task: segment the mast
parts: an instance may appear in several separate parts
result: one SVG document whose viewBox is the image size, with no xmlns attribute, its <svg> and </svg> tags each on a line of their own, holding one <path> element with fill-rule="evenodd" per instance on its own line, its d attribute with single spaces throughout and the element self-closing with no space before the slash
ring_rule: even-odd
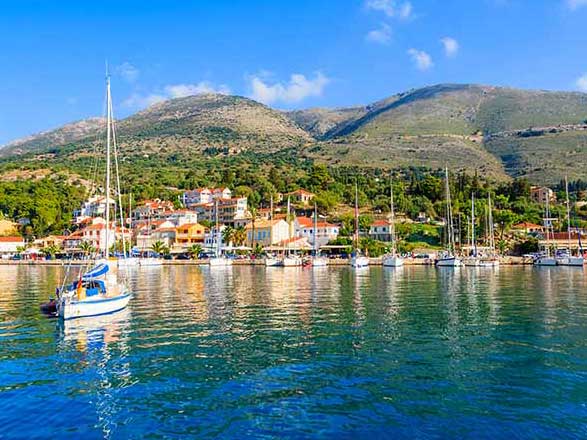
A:
<svg viewBox="0 0 587 440">
<path fill-rule="evenodd" d="M 216 239 L 216 257 L 220 257 L 220 235 L 219 226 L 218 205 L 218 199 L 216 199 L 215 202 L 215 219 Z"/>
<path fill-rule="evenodd" d="M 359 246 L 359 218 L 358 197 L 358 185 L 356 181 L 355 184 L 355 238 L 356 248 L 358 252 Z"/>
<path fill-rule="evenodd" d="M 111 160 L 110 156 L 111 140 L 111 102 L 110 79 L 108 72 L 106 79 L 107 83 L 107 137 L 106 160 L 106 227 L 105 250 L 105 257 L 108 261 L 109 255 L 110 215 L 110 209 L 109 211 L 110 201 L 110 164 Z"/>
<path fill-rule="evenodd" d="M 472 193 L 471 198 L 472 215 L 471 218 L 471 241 L 473 249 L 473 256 L 476 257 L 477 255 L 477 250 L 475 234 L 475 208 L 474 197 L 474 193 Z"/>
<path fill-rule="evenodd" d="M 395 215 L 394 206 L 393 187 L 393 183 L 392 176 L 390 173 L 390 210 L 391 220 L 390 229 L 392 244 L 392 253 L 395 257 L 396 253 L 396 248 L 395 225 Z"/>
<path fill-rule="evenodd" d="M 487 217 L 489 236 L 489 244 L 492 255 L 493 257 L 495 254 L 495 248 L 494 231 L 493 227 L 492 206 L 490 193 L 488 193 L 488 210 Z"/>
<path fill-rule="evenodd" d="M 571 255 L 571 236 L 570 215 L 570 210 L 569 193 L 568 178 L 569 177 L 565 176 L 565 185 L 566 199 L 567 221 L 568 246 L 569 255 Z"/>
<path fill-rule="evenodd" d="M 549 203 L 549 201 L 550 203 L 548 191 L 547 194 L 545 202 L 545 218 L 544 222 L 546 230 L 546 253 L 547 257 L 550 257 L 550 210 Z"/>
<path fill-rule="evenodd" d="M 317 256 L 318 251 L 317 242 L 317 229 L 318 231 L 317 224 L 317 205 L 318 204 L 314 203 L 314 229 L 313 238 L 314 256 Z"/>
<path fill-rule="evenodd" d="M 454 240 L 453 223 L 452 214 L 450 193 L 448 168 L 446 166 L 445 171 L 445 189 L 446 193 L 447 215 L 447 249 L 450 255 L 454 255 Z"/>
</svg>

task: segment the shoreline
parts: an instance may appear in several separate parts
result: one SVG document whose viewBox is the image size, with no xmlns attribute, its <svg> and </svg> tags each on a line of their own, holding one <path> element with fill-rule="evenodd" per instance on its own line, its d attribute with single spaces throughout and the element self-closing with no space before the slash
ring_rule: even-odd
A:
<svg viewBox="0 0 587 440">
<path fill-rule="evenodd" d="M 65 266 L 69 264 L 79 266 L 88 264 L 88 260 L 0 260 L 0 266 Z M 204 266 L 208 265 L 208 260 L 204 259 L 196 260 L 163 260 L 160 266 Z M 528 258 L 510 256 L 512 257 L 499 257 L 500 265 L 509 266 L 513 266 L 532 265 L 532 259 Z M 427 259 L 406 258 L 404 261 L 404 266 L 434 266 L 434 261 Z M 264 259 L 244 259 L 240 260 L 233 260 L 233 265 L 246 266 L 264 266 Z M 328 266 L 349 266 L 349 260 L 345 259 L 332 259 L 328 261 Z M 382 266 L 382 258 L 370 258 L 370 266 Z M 152 268 L 157 266 L 148 266 Z"/>
</svg>

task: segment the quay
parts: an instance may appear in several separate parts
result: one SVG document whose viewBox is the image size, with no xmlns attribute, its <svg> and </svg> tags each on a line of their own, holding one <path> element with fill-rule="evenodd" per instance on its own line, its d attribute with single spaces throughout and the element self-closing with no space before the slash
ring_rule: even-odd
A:
<svg viewBox="0 0 587 440">
<path fill-rule="evenodd" d="M 22 265 L 27 266 L 56 266 L 77 265 L 79 266 L 88 264 L 88 260 L 51 260 L 31 259 L 29 260 L 0 260 L 0 266 Z M 161 266 L 203 266 L 208 265 L 208 259 L 193 259 L 191 260 L 163 260 Z M 501 265 L 507 266 L 522 265 L 532 265 L 533 262 L 531 258 L 512 256 L 506 256 L 499 259 Z M 434 266 L 434 261 L 430 259 L 415 258 L 404 258 L 404 265 L 409 266 Z M 258 259 L 237 259 L 233 260 L 233 265 L 246 266 L 264 266 L 264 259 L 260 258 Z M 328 259 L 328 266 L 348 266 L 350 261 L 346 259 Z M 382 266 L 382 258 L 370 258 L 370 266 Z"/>
</svg>

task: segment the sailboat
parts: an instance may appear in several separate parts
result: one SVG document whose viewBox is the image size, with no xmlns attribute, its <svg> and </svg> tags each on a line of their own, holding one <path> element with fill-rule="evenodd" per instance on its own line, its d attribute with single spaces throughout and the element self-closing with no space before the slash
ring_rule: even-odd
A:
<svg viewBox="0 0 587 440">
<path fill-rule="evenodd" d="M 544 252 L 539 255 L 534 261 L 534 265 L 539 266 L 556 266 L 557 262 L 555 257 L 551 255 L 550 243 L 550 239 L 552 226 L 552 218 L 550 218 L 550 201 L 547 195 L 545 202 L 545 216 L 543 219 L 545 229 L 546 237 L 546 243 Z"/>
<path fill-rule="evenodd" d="M 360 236 L 359 231 L 359 220 L 358 197 L 358 187 L 356 182 L 355 185 L 355 220 L 354 247 L 350 262 L 352 268 L 361 268 L 368 267 L 370 262 L 368 257 L 362 255 L 360 251 L 359 240 Z"/>
<path fill-rule="evenodd" d="M 287 249 L 284 248 L 284 255 L 281 261 L 281 266 L 286 267 L 293 267 L 302 266 L 303 262 L 302 258 L 295 254 L 291 254 L 289 247 L 291 243 L 293 236 L 293 226 L 291 216 L 291 211 L 290 200 L 288 197 L 287 208 L 287 213 L 286 218 L 288 225 L 288 232 Z"/>
<path fill-rule="evenodd" d="M 480 257 L 478 265 L 482 267 L 498 267 L 500 263 L 498 256 L 496 252 L 495 241 L 494 226 L 493 222 L 492 207 L 491 196 L 489 192 L 488 196 L 487 221 L 488 239 L 489 255 Z"/>
<path fill-rule="evenodd" d="M 214 257 L 209 259 L 209 266 L 214 267 L 220 267 L 232 266 L 232 260 L 228 258 L 221 253 L 220 245 L 221 241 L 221 234 L 219 225 L 218 206 L 218 199 L 215 202 L 215 252 Z"/>
<path fill-rule="evenodd" d="M 399 267 L 403 266 L 404 262 L 403 258 L 397 254 L 397 241 L 395 231 L 395 212 L 394 208 L 393 187 L 393 182 L 390 176 L 390 236 L 392 244 L 392 248 L 390 253 L 383 256 L 382 261 L 383 266 L 388 267 Z"/>
<path fill-rule="evenodd" d="M 314 267 L 326 267 L 328 263 L 328 258 L 319 255 L 318 239 L 317 232 L 318 234 L 317 219 L 318 218 L 317 211 L 317 207 L 316 202 L 314 206 L 313 237 L 313 255 L 311 261 L 311 265 Z"/>
<path fill-rule="evenodd" d="M 565 175 L 566 208 L 567 214 L 567 227 L 568 247 L 566 251 L 561 253 L 557 255 L 556 260 L 558 265 L 566 266 L 583 267 L 584 263 L 584 259 L 582 255 L 573 256 L 571 248 L 571 226 L 570 205 L 569 198 L 568 179 Z"/>
<path fill-rule="evenodd" d="M 455 255 L 455 245 L 451 198 L 450 193 L 448 168 L 445 168 L 445 181 L 446 203 L 446 223 L 447 245 L 447 249 L 439 255 L 436 264 L 439 267 L 458 267 L 462 266 L 462 262 L 460 258 Z"/>
<path fill-rule="evenodd" d="M 110 79 L 107 74 L 107 134 L 106 157 L 106 228 L 104 252 L 106 261 L 97 263 L 94 267 L 84 273 L 80 272 L 79 279 L 68 284 L 64 282 L 62 286 L 57 288 L 57 312 L 59 317 L 64 320 L 110 314 L 126 308 L 131 298 L 131 291 L 125 282 L 119 280 L 116 273 L 110 272 L 110 266 L 108 262 L 111 227 L 110 218 L 111 166 L 111 150 L 113 151 L 115 164 L 117 187 L 120 207 L 120 177 L 118 171 L 118 163 L 116 141 L 113 119 Z M 125 239 L 123 233 L 123 247 L 126 248 Z"/>
<path fill-rule="evenodd" d="M 471 211 L 470 238 L 471 242 L 470 242 L 472 254 L 464 259 L 464 265 L 471 267 L 476 267 L 480 265 L 480 259 L 478 255 L 477 248 L 475 233 L 475 200 L 474 193 L 471 193 Z"/>
</svg>

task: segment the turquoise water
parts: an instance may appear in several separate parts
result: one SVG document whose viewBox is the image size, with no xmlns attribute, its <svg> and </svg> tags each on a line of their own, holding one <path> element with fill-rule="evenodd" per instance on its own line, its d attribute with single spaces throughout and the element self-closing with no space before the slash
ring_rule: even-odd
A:
<svg viewBox="0 0 587 440">
<path fill-rule="evenodd" d="M 587 438 L 587 274 L 580 269 L 560 268 L 441 269 L 414 267 L 398 269 L 370 268 L 357 273 L 347 268 L 318 269 L 243 267 L 224 268 L 168 267 L 136 269 L 132 275 L 135 295 L 127 311 L 108 317 L 68 322 L 65 326 L 40 314 L 37 307 L 52 291 L 62 272 L 58 267 L 0 267 L 0 438 L 234 438 L 484 438 Z"/>
</svg>

